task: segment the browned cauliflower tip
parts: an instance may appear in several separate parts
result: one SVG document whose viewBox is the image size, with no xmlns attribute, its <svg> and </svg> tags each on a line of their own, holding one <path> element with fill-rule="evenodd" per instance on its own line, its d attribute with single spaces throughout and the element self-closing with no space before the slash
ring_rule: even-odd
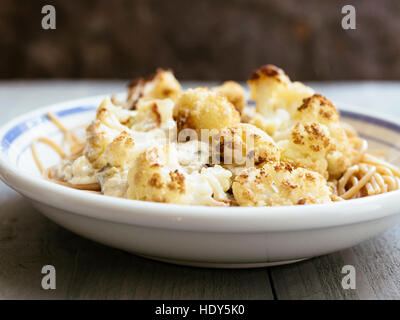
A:
<svg viewBox="0 0 400 320">
<path fill-rule="evenodd" d="M 128 86 L 128 93 L 126 101 L 120 102 L 114 99 L 114 102 L 128 109 L 135 109 L 138 101 L 143 98 L 146 99 L 164 99 L 168 98 L 174 101 L 176 101 L 182 89 L 180 84 L 170 69 L 157 69 L 156 73 L 145 78 L 138 78 L 131 81 Z"/>
<path fill-rule="evenodd" d="M 250 77 L 249 78 L 249 82 L 265 77 L 269 77 L 274 78 L 278 81 L 282 81 L 285 76 L 286 76 L 283 70 L 275 65 L 268 64 L 263 66 L 262 66 L 258 69 L 253 71 Z"/>
<path fill-rule="evenodd" d="M 314 92 L 311 88 L 306 86 L 300 82 L 292 82 L 286 74 L 279 68 L 271 65 L 267 65 L 254 72 L 248 81 L 250 89 L 250 98 L 256 102 L 255 113 L 246 121 L 253 124 L 272 135 L 277 131 L 287 128 L 290 124 L 290 119 L 302 103 L 304 98 L 310 97 Z"/>
<path fill-rule="evenodd" d="M 294 118 L 298 120 L 311 122 L 316 121 L 323 124 L 337 123 L 339 120 L 339 113 L 337 109 L 330 100 L 323 96 L 319 94 L 314 94 L 313 96 L 303 99 L 303 104 L 299 106 L 295 114 Z"/>
</svg>

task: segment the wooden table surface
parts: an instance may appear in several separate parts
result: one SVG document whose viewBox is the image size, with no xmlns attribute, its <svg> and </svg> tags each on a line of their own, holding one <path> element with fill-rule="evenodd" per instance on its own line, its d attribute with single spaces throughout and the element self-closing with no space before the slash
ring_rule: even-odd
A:
<svg viewBox="0 0 400 320">
<path fill-rule="evenodd" d="M 243 270 L 204 269 L 171 265 L 152 261 L 89 241 L 61 228 L 41 215 L 23 197 L 0 182 L 0 299 L 400 299 L 400 227 L 395 227 L 384 234 L 347 250 L 286 266 Z M 17 115 L 46 104 L 92 95 L 123 91 L 125 81 L 9 81 L 0 83 L 0 125 Z M 345 83 L 316 83 L 312 84 L 318 91 L 334 100 L 378 110 L 390 114 L 400 116 L 400 82 L 349 82 Z M 57 273 L 57 290 L 43 290 L 41 286 L 41 269 L 46 264 L 54 265 Z M 341 271 L 344 265 L 354 265 L 356 272 L 356 290 L 344 290 L 341 285 L 343 275 Z"/>
</svg>

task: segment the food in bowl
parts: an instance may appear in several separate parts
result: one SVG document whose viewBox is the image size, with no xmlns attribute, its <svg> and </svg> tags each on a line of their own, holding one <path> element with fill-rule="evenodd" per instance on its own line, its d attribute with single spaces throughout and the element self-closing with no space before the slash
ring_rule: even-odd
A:
<svg viewBox="0 0 400 320">
<path fill-rule="evenodd" d="M 247 102 L 245 88 L 232 80 L 213 88 L 191 88 L 184 91 L 171 70 L 160 69 L 152 76 L 134 80 L 130 83 L 126 99 L 105 98 L 98 108 L 94 120 L 86 127 L 86 138 L 81 140 L 52 114 L 47 115 L 64 134 L 64 143 L 60 146 L 47 137 L 41 137 L 32 143 L 33 158 L 46 179 L 65 186 L 106 195 L 137 200 L 182 204 L 216 206 L 273 206 L 327 203 L 370 196 L 400 189 L 400 169 L 384 160 L 382 155 L 369 152 L 367 142 L 358 136 L 354 129 L 340 120 L 340 114 L 331 101 L 299 82 L 292 82 L 282 70 L 272 65 L 266 65 L 255 71 L 248 80 L 251 102 Z M 57 151 L 62 160 L 55 166 L 44 168 L 35 147 L 38 142 L 48 144 Z"/>
</svg>

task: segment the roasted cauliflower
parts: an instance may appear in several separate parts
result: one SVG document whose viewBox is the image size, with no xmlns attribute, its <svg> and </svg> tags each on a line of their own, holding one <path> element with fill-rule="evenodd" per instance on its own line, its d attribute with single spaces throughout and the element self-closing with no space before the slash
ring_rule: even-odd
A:
<svg viewBox="0 0 400 320">
<path fill-rule="evenodd" d="M 232 187 L 234 198 L 240 206 L 268 206 L 291 205 L 322 203 L 331 202 L 331 191 L 327 184 L 326 180 L 318 173 L 302 168 L 294 169 L 290 164 L 283 162 L 268 162 L 259 168 L 253 167 L 245 169 L 235 178 Z"/>
<path fill-rule="evenodd" d="M 296 112 L 297 107 L 301 105 L 303 99 L 310 96 L 314 93 L 312 89 L 299 82 L 291 82 L 288 76 L 278 67 L 271 65 L 266 65 L 253 72 L 248 82 L 251 92 L 250 98 L 255 101 L 256 104 L 254 117 L 248 121 L 253 124 L 272 135 L 278 130 L 281 130 L 290 124 L 290 118 Z"/>
<path fill-rule="evenodd" d="M 314 92 L 312 89 L 299 82 L 291 82 L 288 76 L 284 73 L 282 69 L 272 65 L 266 65 L 253 72 L 248 82 L 251 92 L 250 98 L 256 102 L 256 111 L 266 117 L 273 115 L 276 110 L 281 109 L 286 110 L 291 115 L 296 111 L 297 107 L 301 105 L 303 99 L 311 96 Z"/>
<path fill-rule="evenodd" d="M 212 155 L 215 161 L 218 161 L 226 165 L 231 165 L 229 164 L 252 166 L 259 164 L 266 161 L 276 161 L 280 159 L 280 151 L 279 149 L 271 137 L 265 132 L 252 125 L 241 123 L 240 124 L 220 130 L 220 132 L 213 137 L 213 151 Z"/>
<path fill-rule="evenodd" d="M 131 81 L 128 86 L 128 93 L 125 101 L 120 101 L 114 96 L 112 101 L 116 104 L 130 110 L 135 109 L 137 104 L 140 99 L 169 99 L 176 101 L 182 89 L 180 84 L 173 74 L 172 70 L 157 69 L 156 73 L 145 78 L 138 78 Z"/>
<path fill-rule="evenodd" d="M 228 101 L 232 103 L 235 107 L 237 111 L 241 114 L 246 104 L 246 102 L 245 89 L 238 83 L 234 81 L 226 81 L 221 85 L 214 88 L 213 90 L 220 93 L 226 97 L 227 97 Z"/>
<path fill-rule="evenodd" d="M 278 143 L 282 150 L 282 159 L 286 161 L 291 161 L 294 165 L 304 167 L 318 172 L 327 178 L 336 179 L 353 164 L 353 148 L 347 136 L 345 131 L 339 122 L 339 114 L 337 110 L 331 102 L 321 95 L 316 94 L 311 97 L 304 99 L 303 103 L 295 112 L 293 118 L 296 123 L 289 133 L 287 139 L 283 139 Z"/>
<path fill-rule="evenodd" d="M 151 99 L 145 100 L 141 99 L 137 104 L 136 111 L 137 109 L 137 114 L 131 117 L 128 125 L 132 130 L 139 131 L 149 131 L 157 128 L 160 129 L 165 129 L 172 128 L 175 124 L 172 116 L 174 105 L 173 101 L 169 99 L 159 100 L 155 99 Z"/>
<path fill-rule="evenodd" d="M 188 128 L 193 129 L 200 133 L 201 129 L 220 129 L 238 124 L 240 123 L 240 114 L 224 95 L 210 90 L 206 88 L 197 88 L 195 89 L 189 89 L 182 94 L 175 104 L 174 113 L 174 118 L 177 123 L 178 131 Z"/>
<path fill-rule="evenodd" d="M 107 146 L 123 131 L 129 131 L 129 128 L 122 124 L 119 119 L 117 109 L 121 109 L 120 107 L 116 107 L 111 103 L 109 99 L 105 99 L 98 108 L 96 114 L 96 119 L 86 128 L 86 139 L 87 143 L 84 152 L 84 154 L 93 165 L 96 168 L 100 168 L 104 166 L 106 160 L 102 156 Z M 123 121 L 128 121 L 128 118 L 123 117 Z"/>
<path fill-rule="evenodd" d="M 106 195 L 138 200 L 192 205 L 229 206 L 267 206 L 317 204 L 386 192 L 399 187 L 394 183 L 396 172 L 393 166 L 371 156 L 367 152 L 367 142 L 359 137 L 355 130 L 340 122 L 340 114 L 331 101 L 299 82 L 292 82 L 282 70 L 272 65 L 265 65 L 254 72 L 248 81 L 253 102 L 246 103 L 246 93 L 244 88 L 236 82 L 228 81 L 213 88 L 198 88 L 182 91 L 181 86 L 170 70 L 159 69 L 152 77 L 136 79 L 130 83 L 126 101 L 120 102 L 115 98 L 103 100 L 97 110 L 95 118 L 87 128 L 85 141 L 62 126 L 53 115 L 48 116 L 65 134 L 64 144 L 59 146 L 48 142 L 64 158 L 59 165 L 43 170 L 46 177 L 66 186 L 99 192 Z M 38 164 L 39 170 L 43 169 L 33 147 L 32 155 Z M 351 169 L 364 166 L 356 176 Z"/>
<path fill-rule="evenodd" d="M 129 172 L 128 179 L 128 186 L 127 198 L 141 200 L 170 203 L 185 204 L 214 205 L 219 205 L 226 206 L 230 201 L 225 193 L 230 187 L 230 181 L 231 173 L 221 167 L 207 168 L 200 169 L 200 172 L 195 171 L 189 174 L 184 169 L 179 163 L 175 145 L 170 144 L 163 147 L 157 147 L 149 149 L 141 154 L 135 162 Z"/>
<path fill-rule="evenodd" d="M 105 149 L 104 156 L 106 164 L 112 167 L 116 167 L 120 168 L 128 164 L 133 160 L 134 156 L 134 149 L 135 144 L 133 139 L 130 134 L 123 130 L 120 135 L 115 138 Z"/>
</svg>

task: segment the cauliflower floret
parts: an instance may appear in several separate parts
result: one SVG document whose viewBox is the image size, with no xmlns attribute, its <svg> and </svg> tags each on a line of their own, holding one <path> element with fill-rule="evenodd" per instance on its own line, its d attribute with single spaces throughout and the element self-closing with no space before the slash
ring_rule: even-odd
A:
<svg viewBox="0 0 400 320">
<path fill-rule="evenodd" d="M 199 134 L 201 129 L 220 129 L 238 124 L 240 123 L 240 114 L 224 95 L 212 91 L 205 88 L 197 88 L 195 89 L 189 89 L 181 95 L 176 104 L 174 110 L 174 119 L 177 121 L 178 131 L 187 128 L 195 129 Z"/>
<path fill-rule="evenodd" d="M 101 157 L 105 150 L 108 144 L 112 142 L 114 138 L 118 136 L 120 132 L 116 130 L 111 129 L 98 120 L 94 120 L 88 127 L 86 131 L 87 140 L 87 144 L 84 150 L 84 154 L 92 164 L 96 168 L 102 168 L 105 164 L 105 159 Z"/>
<path fill-rule="evenodd" d="M 316 94 L 311 97 L 304 100 L 303 104 L 300 106 L 295 114 L 295 119 L 301 121 L 316 121 L 327 126 L 329 130 L 331 141 L 331 147 L 327 154 L 328 166 L 328 171 L 331 178 L 336 179 L 342 175 L 353 163 L 353 151 L 355 146 L 351 144 L 344 128 L 340 123 L 340 116 L 338 111 L 331 101 L 319 94 Z"/>
<path fill-rule="evenodd" d="M 353 147 L 349 141 L 345 131 L 339 123 L 339 114 L 337 110 L 331 102 L 323 96 L 316 94 L 309 98 L 305 99 L 302 105 L 298 108 L 293 117 L 297 123 L 290 132 L 290 136 L 278 143 L 283 149 L 282 155 L 284 160 L 291 161 L 297 166 L 302 166 L 316 171 L 328 178 L 336 179 L 342 175 L 352 164 L 353 160 Z"/>
<path fill-rule="evenodd" d="M 128 125 L 132 130 L 139 131 L 147 131 L 152 130 L 158 128 L 163 129 L 172 128 L 175 124 L 172 116 L 174 105 L 173 101 L 169 99 L 159 100 L 156 99 L 152 100 L 147 100 L 141 99 L 137 104 L 136 108 L 137 112 L 135 116 L 131 118 Z"/>
<path fill-rule="evenodd" d="M 138 78 L 131 81 L 128 86 L 128 95 L 125 102 L 119 102 L 114 98 L 115 103 L 120 105 L 127 109 L 131 110 L 135 109 L 137 104 L 140 99 L 169 99 L 176 101 L 181 91 L 181 86 L 171 70 L 157 69 L 156 73 L 146 78 Z"/>
<path fill-rule="evenodd" d="M 318 172 L 326 178 L 328 178 L 328 164 L 326 156 L 332 145 L 332 141 L 329 137 L 329 131 L 327 127 L 318 123 L 315 122 L 311 123 L 297 123 L 291 132 L 289 139 L 278 142 L 278 144 L 282 151 L 282 160 L 290 163 L 297 167 L 303 167 Z"/>
<path fill-rule="evenodd" d="M 148 149 L 139 156 L 130 170 L 128 176 L 128 186 L 127 197 L 131 199 L 160 202 L 182 204 L 215 205 L 228 205 L 228 199 L 224 193 L 228 184 L 224 180 L 227 175 L 231 175 L 229 171 L 225 170 L 223 175 L 220 171 L 216 172 L 202 169 L 200 173 L 198 171 L 189 174 L 180 166 L 175 145 L 171 144 L 162 147 L 156 147 Z"/>
<path fill-rule="evenodd" d="M 104 157 L 101 157 L 109 144 L 123 131 L 129 131 L 129 128 L 120 123 L 112 104 L 110 103 L 108 99 L 105 99 L 97 109 L 96 118 L 86 129 L 86 137 L 87 143 L 84 152 L 84 154 L 96 169 L 101 168 L 106 164 Z"/>
<path fill-rule="evenodd" d="M 288 76 L 278 67 L 271 65 L 265 65 L 254 72 L 248 81 L 251 91 L 251 99 L 256 102 L 256 111 L 253 118 L 249 122 L 272 135 L 277 131 L 290 125 L 290 118 L 296 112 L 297 107 L 301 105 L 303 99 L 310 96 L 314 93 L 312 89 L 299 82 L 291 82 Z"/>
<path fill-rule="evenodd" d="M 113 140 L 106 148 L 104 154 L 105 160 L 108 165 L 112 167 L 122 167 L 129 163 L 129 162 L 133 160 L 134 156 L 134 141 L 130 134 L 123 130 L 120 135 Z"/>
<path fill-rule="evenodd" d="M 238 83 L 234 81 L 226 81 L 221 85 L 214 88 L 212 90 L 218 92 L 227 97 L 228 101 L 232 103 L 235 107 L 237 111 L 241 114 L 246 104 L 246 102 L 245 89 Z"/>
<path fill-rule="evenodd" d="M 267 117 L 273 115 L 276 110 L 283 109 L 292 115 L 301 104 L 303 99 L 312 95 L 315 92 L 310 88 L 299 82 L 291 82 L 288 76 L 284 73 L 282 69 L 272 65 L 265 65 L 254 72 L 248 81 L 251 91 L 251 99 L 256 101 L 256 111 L 262 115 Z"/>
<path fill-rule="evenodd" d="M 276 161 L 280 159 L 280 151 L 279 149 L 271 137 L 265 132 L 250 124 L 242 123 L 231 127 L 222 129 L 218 134 L 213 137 L 213 159 L 227 165 L 231 164 L 253 166 L 266 161 Z"/>
<path fill-rule="evenodd" d="M 303 104 L 299 105 L 294 115 L 294 119 L 299 121 L 306 122 L 318 122 L 328 126 L 334 123 L 339 123 L 339 112 L 329 99 L 319 94 L 315 94 L 310 97 L 303 99 Z"/>
<path fill-rule="evenodd" d="M 112 104 L 108 98 L 105 98 L 98 108 L 96 114 L 96 119 L 87 127 L 86 132 L 87 143 L 84 152 L 84 154 L 96 169 L 102 168 L 106 163 L 106 159 L 102 156 L 108 145 L 123 132 L 127 133 L 131 131 L 127 126 L 121 123 L 121 121 L 126 122 L 133 116 L 132 112 L 123 109 Z"/>
<path fill-rule="evenodd" d="M 96 112 L 96 120 L 98 120 L 110 128 L 116 130 L 121 131 L 127 129 L 125 125 L 130 119 L 134 114 L 134 112 L 130 111 L 114 105 L 107 96 L 102 102 L 98 108 Z"/>
<path fill-rule="evenodd" d="M 331 191 L 325 179 L 319 174 L 303 168 L 299 168 L 295 169 L 287 163 L 281 162 L 267 162 L 260 168 L 251 167 L 243 170 L 235 179 L 232 188 L 235 199 L 240 206 L 267 206 L 290 205 L 305 204 L 324 203 L 331 202 Z"/>
<path fill-rule="evenodd" d="M 128 183 L 129 185 L 127 194 L 128 198 L 139 200 L 173 203 L 190 203 L 190 197 L 187 188 L 187 182 L 184 173 L 179 170 L 179 165 L 173 154 L 169 154 L 170 145 L 163 147 L 157 147 L 151 148 L 139 155 L 129 172 L 128 177 Z"/>
<path fill-rule="evenodd" d="M 126 197 L 127 183 L 127 174 L 135 155 L 134 140 L 125 130 L 110 143 L 106 147 L 103 153 L 96 159 L 95 163 L 97 166 L 98 171 L 97 172 L 98 180 L 101 186 L 101 191 L 106 195 L 122 197 Z"/>
</svg>

